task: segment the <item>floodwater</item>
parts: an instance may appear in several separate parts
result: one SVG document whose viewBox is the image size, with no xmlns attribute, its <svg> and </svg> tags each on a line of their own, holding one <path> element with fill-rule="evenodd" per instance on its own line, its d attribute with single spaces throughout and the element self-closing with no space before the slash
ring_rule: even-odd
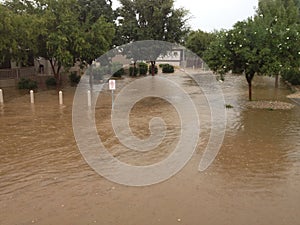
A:
<svg viewBox="0 0 300 225">
<path fill-rule="evenodd" d="M 218 225 L 265 225 L 300 224 L 299 208 L 300 204 L 300 106 L 296 105 L 292 110 L 259 110 L 246 108 L 247 90 L 245 77 L 227 76 L 225 82 L 221 84 L 227 104 L 234 106 L 226 110 L 228 119 L 226 133 L 220 152 L 211 166 L 203 172 L 198 172 L 198 165 L 209 137 L 210 129 L 209 125 L 210 113 L 200 90 L 188 76 L 177 74 L 168 77 L 182 85 L 196 103 L 201 123 L 201 135 L 198 147 L 190 161 L 179 173 L 164 182 L 144 187 L 132 187 L 120 185 L 109 181 L 99 175 L 86 163 L 77 147 L 72 128 L 72 105 L 75 88 L 64 88 L 64 105 L 59 107 L 57 93 L 53 90 L 36 93 L 34 106 L 29 103 L 29 95 L 12 89 L 4 89 L 5 104 L 0 107 L 0 225 L 55 224 L 77 225 L 90 224 L 113 225 L 172 225 L 176 224 L 193 225 L 205 224 Z M 154 116 L 163 117 L 167 126 L 166 139 L 156 151 L 138 156 L 121 146 L 114 134 L 110 121 L 111 95 L 106 91 L 99 96 L 95 116 L 98 132 L 106 147 L 118 159 L 136 165 L 147 165 L 160 161 L 172 152 L 180 133 L 180 123 L 176 110 L 166 101 L 156 98 L 147 98 L 137 103 L 130 114 L 130 125 L 134 134 L 141 138 L 146 138 L 149 134 L 148 122 Z M 256 77 L 254 81 L 254 99 L 283 101 L 293 103 L 284 96 L 291 94 L 284 86 L 274 90 L 274 79 L 265 77 Z M 124 84 L 131 80 L 127 78 L 117 83 Z"/>
</svg>

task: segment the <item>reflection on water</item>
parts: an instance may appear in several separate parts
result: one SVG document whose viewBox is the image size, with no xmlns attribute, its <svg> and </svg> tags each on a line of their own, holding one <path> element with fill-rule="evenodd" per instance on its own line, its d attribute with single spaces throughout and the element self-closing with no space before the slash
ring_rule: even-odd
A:
<svg viewBox="0 0 300 225">
<path fill-rule="evenodd" d="M 208 140 L 210 115 L 204 98 L 198 87 L 186 76 L 172 75 L 170 78 L 180 83 L 197 103 L 201 122 L 201 140 L 195 155 L 187 166 L 178 174 L 164 183 L 144 188 L 133 188 L 117 185 L 106 180 L 98 175 L 86 164 L 77 148 L 72 129 L 71 115 L 74 87 L 64 90 L 64 106 L 59 106 L 56 91 L 38 92 L 35 97 L 36 105 L 29 104 L 29 94 L 10 89 L 5 89 L 6 104 L 0 106 L 0 224 L 136 224 L 177 224 L 179 219 L 184 224 L 299 224 L 300 218 L 298 211 L 300 206 L 300 106 L 288 111 L 275 111 L 247 109 L 245 105 L 247 97 L 247 89 L 245 77 L 229 76 L 222 85 L 226 102 L 234 107 L 227 110 L 228 121 L 225 139 L 220 153 L 210 168 L 202 173 L 197 171 L 204 147 Z M 166 140 L 154 154 L 137 157 L 129 151 L 122 149 L 113 134 L 110 123 L 110 93 L 106 92 L 97 99 L 104 102 L 96 111 L 97 126 L 99 134 L 113 154 L 120 159 L 132 163 L 152 163 L 160 160 L 171 152 L 179 136 L 179 126 L 176 111 L 167 103 L 158 99 L 146 99 L 138 103 L 132 111 L 131 118 L 131 126 L 136 136 L 143 137 L 149 135 L 148 122 L 152 115 L 150 112 L 165 119 L 168 128 Z M 256 77 L 254 83 L 254 99 L 289 101 L 285 96 L 290 92 L 283 87 L 274 90 L 274 79 L 265 77 Z"/>
</svg>

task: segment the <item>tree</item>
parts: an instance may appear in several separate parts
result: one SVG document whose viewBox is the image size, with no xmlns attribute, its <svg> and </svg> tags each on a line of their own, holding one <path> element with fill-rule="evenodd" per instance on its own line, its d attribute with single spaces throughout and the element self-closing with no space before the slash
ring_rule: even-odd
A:
<svg viewBox="0 0 300 225">
<path fill-rule="evenodd" d="M 276 77 L 275 82 L 275 87 L 278 87 L 279 76 L 284 71 L 291 67 L 299 67 L 299 47 L 299 24 L 300 20 L 299 7 L 297 4 L 298 0 L 260 0 L 257 14 L 254 19 L 257 25 L 261 26 L 263 31 L 265 34 L 264 40 L 266 41 L 265 46 L 269 51 L 262 69 L 263 74 L 273 75 Z"/>
<path fill-rule="evenodd" d="M 224 31 L 219 34 L 216 41 L 212 42 L 212 44 L 205 54 L 206 61 L 210 67 L 213 71 L 222 75 L 231 70 L 234 71 L 239 71 L 240 73 L 244 73 L 248 84 L 249 94 L 249 100 L 252 101 L 252 81 L 255 74 L 260 72 L 261 64 L 262 64 L 260 56 L 264 54 L 263 40 L 261 36 L 260 28 L 256 26 L 253 20 L 250 17 L 249 19 L 235 24 L 232 30 L 228 31 Z"/>
<path fill-rule="evenodd" d="M 19 37 L 26 37 L 35 44 L 23 49 L 28 49 L 34 53 L 35 57 L 42 57 L 46 59 L 50 62 L 53 74 L 57 81 L 60 81 L 60 72 L 62 67 L 68 68 L 73 65 L 76 60 L 89 63 L 111 48 L 115 29 L 112 23 L 107 22 L 109 19 L 112 20 L 111 3 L 101 0 L 88 1 L 78 0 L 40 0 L 30 1 L 14 0 L 6 2 L 7 7 L 16 14 L 20 15 L 20 19 L 25 23 L 19 26 L 14 26 L 12 30 L 25 32 Z M 30 16 L 30 18 L 35 18 L 36 24 L 28 23 L 30 25 L 26 26 L 26 16 Z M 28 42 L 24 40 L 18 40 L 18 45 Z M 100 7 L 103 11 L 96 11 Z M 12 52 L 16 52 L 11 46 Z M 35 32 L 27 32 L 32 30 Z"/>
<path fill-rule="evenodd" d="M 186 24 L 187 20 L 186 15 L 187 17 L 188 12 L 182 8 L 174 9 L 174 0 L 120 0 L 121 6 L 117 9 L 118 15 L 118 19 L 117 36 L 119 36 L 117 43 L 122 44 L 138 41 L 149 40 L 156 40 L 177 43 L 182 43 L 186 34 L 187 34 L 189 29 Z M 155 62 L 154 57 L 151 57 L 152 75 L 154 75 Z M 146 54 L 147 55 L 152 52 L 158 53 L 156 50 L 152 51 L 150 45 Z"/>
<path fill-rule="evenodd" d="M 221 80 L 224 80 L 224 74 L 231 70 L 232 66 L 232 64 L 230 60 L 231 58 L 231 52 L 226 47 L 228 32 L 223 30 L 219 31 L 214 34 L 216 38 L 213 40 L 203 54 L 203 58 L 213 72 L 214 72 L 221 75 Z"/>
<path fill-rule="evenodd" d="M 261 0 L 259 6 L 257 13 L 254 17 L 243 21 L 237 22 L 232 29 L 219 35 L 216 41 L 212 42 L 209 48 L 205 53 L 205 58 L 208 64 L 214 72 L 223 74 L 231 70 L 234 72 L 244 73 L 249 87 L 249 100 L 252 100 L 252 80 L 255 74 L 268 75 L 278 75 L 284 71 L 293 70 L 299 71 L 300 63 L 300 45 L 299 8 L 296 7 L 293 0 Z M 278 77 L 275 82 L 278 83 Z"/>
<path fill-rule="evenodd" d="M 22 12 L 17 13 L 11 10 L 8 6 L 0 4 L 0 30 L 1 34 L 0 39 L 0 52 L 2 57 L 0 59 L 0 63 L 11 62 L 9 61 L 13 60 L 21 65 L 26 65 L 28 62 L 28 58 L 33 55 L 36 50 L 35 43 L 36 33 L 34 28 L 36 27 L 38 20 L 33 16 Z"/>
<path fill-rule="evenodd" d="M 185 42 L 185 46 L 190 50 L 195 53 L 201 58 L 203 57 L 203 53 L 207 50 L 210 44 L 214 39 L 214 33 L 209 33 L 199 30 L 197 31 L 193 31 L 190 33 L 189 33 Z"/>
</svg>

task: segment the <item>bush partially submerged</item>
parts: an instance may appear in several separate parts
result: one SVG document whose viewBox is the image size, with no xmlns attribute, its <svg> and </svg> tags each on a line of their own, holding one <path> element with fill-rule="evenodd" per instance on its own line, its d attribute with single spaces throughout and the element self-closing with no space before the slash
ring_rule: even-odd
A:
<svg viewBox="0 0 300 225">
<path fill-rule="evenodd" d="M 18 83 L 18 88 L 20 89 L 24 89 L 33 90 L 38 88 L 37 82 L 33 80 L 26 78 L 21 78 L 19 82 Z"/>
<path fill-rule="evenodd" d="M 148 64 L 147 64 L 143 62 L 142 62 L 138 64 L 139 70 L 139 74 L 142 75 L 146 75 L 148 70 Z"/>
<path fill-rule="evenodd" d="M 47 87 L 52 87 L 57 85 L 57 82 L 55 78 L 54 77 L 50 77 L 48 78 L 47 78 L 45 82 Z"/>
<path fill-rule="evenodd" d="M 169 64 L 164 64 L 162 67 L 162 72 L 165 73 L 174 73 L 174 66 L 173 66 Z"/>
<path fill-rule="evenodd" d="M 71 72 L 71 75 L 70 73 L 69 77 L 71 84 L 78 84 L 80 81 L 81 77 L 79 74 L 78 76 L 76 72 Z"/>
<path fill-rule="evenodd" d="M 157 74 L 158 72 L 158 67 L 155 65 L 154 69 L 154 73 Z M 152 74 L 152 67 L 153 66 L 149 65 L 149 74 Z"/>
</svg>

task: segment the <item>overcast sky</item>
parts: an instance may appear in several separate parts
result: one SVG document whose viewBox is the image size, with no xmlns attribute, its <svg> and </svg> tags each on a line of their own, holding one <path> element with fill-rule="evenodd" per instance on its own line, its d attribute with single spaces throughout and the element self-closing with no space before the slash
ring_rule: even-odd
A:
<svg viewBox="0 0 300 225">
<path fill-rule="evenodd" d="M 258 0 L 175 0 L 175 8 L 182 7 L 189 10 L 191 15 L 191 19 L 189 22 L 193 30 L 201 29 L 202 30 L 208 32 L 215 30 L 226 29 L 230 29 L 238 21 L 246 19 L 254 14 L 258 4 Z M 118 1 L 117 0 L 113 0 L 114 5 L 116 6 Z"/>
<path fill-rule="evenodd" d="M 258 5 L 258 0 L 175 0 L 175 8 L 183 7 L 189 10 L 193 19 L 190 20 L 190 24 L 194 30 L 199 29 L 209 32 L 215 30 L 213 29 L 219 30 L 223 28 L 225 29 L 229 29 L 238 21 L 244 20 L 251 16 L 253 16 Z"/>
</svg>

